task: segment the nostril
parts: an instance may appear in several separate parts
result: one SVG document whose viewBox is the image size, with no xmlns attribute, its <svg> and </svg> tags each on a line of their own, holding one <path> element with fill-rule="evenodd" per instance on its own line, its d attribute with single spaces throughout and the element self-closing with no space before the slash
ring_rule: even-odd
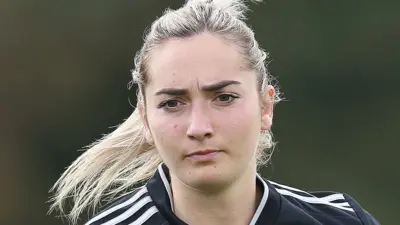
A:
<svg viewBox="0 0 400 225">
<path fill-rule="evenodd" d="M 188 135 L 189 139 L 194 140 L 203 140 L 207 138 L 211 138 L 212 137 L 212 133 L 208 132 L 207 133 L 199 134 L 195 135 L 197 134 Z"/>
<path fill-rule="evenodd" d="M 188 136 L 190 140 L 193 140 L 197 138 L 195 137 L 190 135 Z"/>
<path fill-rule="evenodd" d="M 212 136 L 212 134 L 210 133 L 206 133 L 205 136 L 206 137 L 208 138 Z"/>
</svg>

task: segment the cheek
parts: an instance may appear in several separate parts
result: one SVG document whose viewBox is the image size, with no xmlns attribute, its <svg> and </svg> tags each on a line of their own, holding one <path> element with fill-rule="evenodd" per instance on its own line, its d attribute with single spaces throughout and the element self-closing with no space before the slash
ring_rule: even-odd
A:
<svg viewBox="0 0 400 225">
<path fill-rule="evenodd" d="M 242 129 L 246 129 L 244 130 L 239 130 L 242 132 L 249 132 L 249 129 L 260 129 L 257 127 L 261 126 L 261 116 L 259 112 L 259 108 L 256 102 L 257 101 L 249 101 L 248 99 L 244 100 L 242 101 L 233 108 L 231 108 L 230 112 L 225 114 L 225 118 L 226 116 L 228 118 L 225 120 L 229 125 L 230 123 L 230 128 L 235 128 L 235 130 Z"/>
<path fill-rule="evenodd" d="M 167 151 L 172 148 L 173 148 L 177 145 L 179 140 L 182 140 L 182 136 L 185 132 L 182 125 L 182 119 L 174 118 L 170 116 L 166 117 L 166 116 L 159 113 L 155 113 L 149 117 L 149 125 L 153 138 L 158 149 L 162 151 Z"/>
<path fill-rule="evenodd" d="M 221 133 L 229 135 L 224 138 L 228 138 L 230 143 L 236 143 L 231 146 L 239 146 L 247 148 L 252 144 L 256 143 L 259 133 L 261 129 L 261 119 L 256 107 L 252 107 L 248 105 L 241 105 L 236 107 L 230 112 L 220 116 L 219 121 L 221 121 L 220 126 Z"/>
</svg>

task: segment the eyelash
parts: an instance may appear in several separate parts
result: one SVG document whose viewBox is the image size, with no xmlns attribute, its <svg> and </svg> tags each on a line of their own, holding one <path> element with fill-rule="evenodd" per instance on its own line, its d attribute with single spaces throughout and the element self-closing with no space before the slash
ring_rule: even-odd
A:
<svg viewBox="0 0 400 225">
<path fill-rule="evenodd" d="M 222 96 L 226 97 L 226 96 L 231 98 L 231 100 L 230 100 L 226 102 L 227 101 L 221 102 L 224 104 L 229 104 L 235 100 L 235 99 L 239 98 L 239 96 L 231 94 L 228 94 L 224 93 L 226 94 L 221 94 L 216 97 L 215 99 L 218 99 Z"/>
<path fill-rule="evenodd" d="M 172 100 L 166 100 L 157 105 L 157 108 L 165 108 L 167 105 L 168 104 L 172 102 L 176 102 L 181 103 L 180 101 L 174 99 Z"/>
<path fill-rule="evenodd" d="M 157 108 L 163 108 L 167 110 L 172 110 L 177 107 L 180 105 L 178 104 L 185 104 L 180 101 L 175 99 L 170 99 L 172 100 L 168 100 L 162 101 L 159 105 L 158 103 Z M 239 96 L 231 94 L 221 94 L 212 100 L 220 99 L 218 98 L 223 97 L 230 97 L 230 100 L 228 101 L 221 101 L 223 102 L 221 103 L 226 105 L 232 103 L 235 99 L 239 98 Z M 165 106 L 172 102 L 177 103 L 177 106 L 169 108 Z"/>
</svg>

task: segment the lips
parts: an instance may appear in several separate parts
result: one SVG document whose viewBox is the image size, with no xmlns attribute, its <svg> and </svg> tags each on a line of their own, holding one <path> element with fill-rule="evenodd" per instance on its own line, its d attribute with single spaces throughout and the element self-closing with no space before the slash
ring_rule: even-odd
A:
<svg viewBox="0 0 400 225">
<path fill-rule="evenodd" d="M 218 152 L 222 151 L 221 150 L 207 149 L 205 150 L 201 150 L 188 154 L 187 157 L 198 156 L 206 155 Z"/>
</svg>

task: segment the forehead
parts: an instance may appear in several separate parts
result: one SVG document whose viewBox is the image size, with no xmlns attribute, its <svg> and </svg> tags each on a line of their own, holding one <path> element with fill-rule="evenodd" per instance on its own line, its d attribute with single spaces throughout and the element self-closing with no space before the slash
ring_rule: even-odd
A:
<svg viewBox="0 0 400 225">
<path fill-rule="evenodd" d="M 251 72 L 245 69 L 243 59 L 237 47 L 230 41 L 225 40 L 212 34 L 206 33 L 187 38 L 177 38 L 171 39 L 156 48 L 152 55 L 148 65 L 149 76 L 149 86 L 154 86 L 161 87 L 174 85 L 183 86 L 189 85 L 195 80 L 200 83 L 212 83 L 220 80 L 233 79 L 242 80 L 247 78 L 242 74 Z"/>
</svg>

